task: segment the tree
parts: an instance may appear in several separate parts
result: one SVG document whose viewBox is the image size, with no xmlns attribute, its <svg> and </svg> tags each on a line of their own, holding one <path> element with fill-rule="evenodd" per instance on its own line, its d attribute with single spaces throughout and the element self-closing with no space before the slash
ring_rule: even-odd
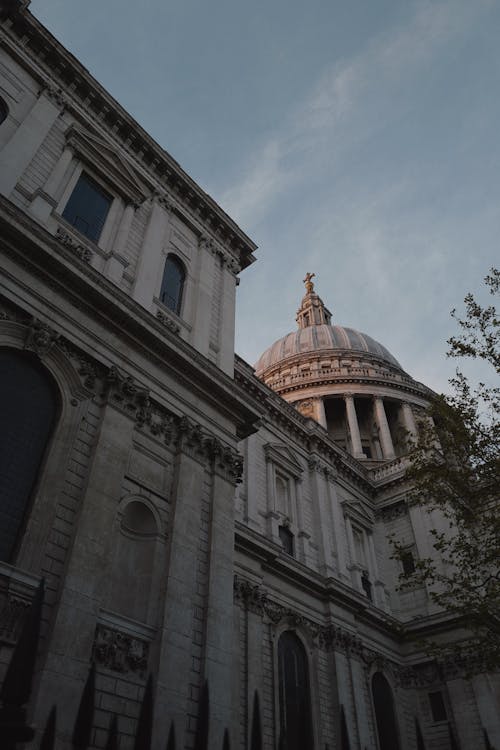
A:
<svg viewBox="0 0 500 750">
<path fill-rule="evenodd" d="M 450 380 L 451 395 L 432 395 L 426 417 L 421 421 L 418 442 L 412 449 L 409 477 L 413 485 L 410 501 L 422 504 L 430 511 L 439 510 L 449 526 L 448 531 L 432 530 L 434 548 L 441 559 L 418 560 L 414 571 L 401 575 L 401 589 L 408 588 L 417 584 L 425 584 L 432 600 L 462 622 L 472 635 L 468 642 L 459 646 L 465 659 L 480 655 L 482 669 L 500 668 L 500 516 L 499 512 L 500 464 L 500 390 L 498 386 L 480 382 L 474 385 L 461 370 L 457 369 L 455 377 Z M 471 293 L 465 297 L 465 317 L 460 319 L 454 309 L 451 313 L 459 326 L 459 333 L 448 340 L 448 357 L 479 360 L 491 366 L 493 377 L 500 375 L 500 329 L 499 320 L 494 304 L 482 308 Z M 500 290 L 500 271 L 492 268 L 485 281 L 491 295 L 498 295 Z M 405 548 L 395 543 L 395 556 L 402 560 L 405 553 Z"/>
</svg>

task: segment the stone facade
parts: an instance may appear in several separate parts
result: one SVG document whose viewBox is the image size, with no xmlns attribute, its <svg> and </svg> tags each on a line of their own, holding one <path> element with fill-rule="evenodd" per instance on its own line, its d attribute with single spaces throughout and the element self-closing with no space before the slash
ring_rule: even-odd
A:
<svg viewBox="0 0 500 750">
<path fill-rule="evenodd" d="M 40 727 L 54 701 L 58 706 L 58 748 L 69 747 L 74 716 L 91 661 L 97 667 L 97 699 L 93 744 L 104 748 L 111 716 L 119 715 L 120 748 L 131 748 L 147 674 L 153 673 L 155 699 L 154 748 L 164 747 L 171 720 L 175 719 L 179 747 L 192 747 L 201 686 L 206 678 L 210 684 L 212 748 L 221 748 L 224 728 L 229 727 L 232 747 L 248 748 L 253 693 L 259 691 L 265 749 L 275 748 L 284 738 L 283 636 L 291 634 L 304 655 L 311 744 L 316 748 L 339 748 L 346 727 L 352 749 L 385 750 L 377 727 L 376 680 L 392 692 L 396 748 L 417 750 L 417 724 L 429 750 L 448 749 L 450 725 L 464 750 L 482 747 L 485 729 L 493 746 L 500 747 L 499 677 L 479 673 L 469 679 L 461 665 L 438 665 L 419 650 L 411 636 L 461 637 L 458 628 L 432 606 L 425 590 L 397 591 L 398 567 L 386 538 L 391 533 L 418 558 L 430 553 L 428 531 L 443 521 L 408 503 L 405 456 L 408 437 L 415 436 L 428 392 L 375 343 L 324 347 L 316 337 L 309 349 L 262 356 L 257 373 L 234 354 L 234 311 L 237 274 L 252 262 L 255 245 L 233 222 L 30 14 L 26 3 L 12 2 L 1 16 L 0 87 L 0 210 L 2 270 L 0 293 L 0 350 L 43 377 L 56 395 L 57 412 L 11 553 L 0 565 L 0 680 L 35 588 L 42 576 L 46 583 L 42 641 L 29 716 Z M 67 207 L 83 175 L 104 193 L 109 206 L 97 240 L 68 219 Z M 330 327 L 331 315 L 313 289 L 310 278 L 297 319 L 303 336 Z M 164 265 L 173 256 L 182 268 L 182 293 L 173 306 L 164 295 Z"/>
</svg>

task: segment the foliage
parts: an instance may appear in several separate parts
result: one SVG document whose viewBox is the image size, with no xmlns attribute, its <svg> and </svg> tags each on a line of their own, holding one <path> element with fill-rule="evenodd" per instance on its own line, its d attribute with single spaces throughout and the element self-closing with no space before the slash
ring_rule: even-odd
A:
<svg viewBox="0 0 500 750">
<path fill-rule="evenodd" d="M 423 504 L 433 518 L 432 543 L 434 550 L 432 558 L 417 561 L 415 570 L 402 575 L 401 589 L 409 588 L 418 584 L 426 586 L 432 601 L 462 621 L 473 635 L 468 648 L 481 656 L 481 666 L 488 669 L 500 666 L 500 521 L 499 514 L 500 460 L 500 388 L 480 382 L 473 385 L 462 371 L 458 370 L 450 381 L 451 395 L 433 395 L 427 415 L 420 421 L 419 438 L 411 454 L 412 466 L 408 474 L 414 485 L 411 501 Z M 452 315 L 459 325 L 459 334 L 448 340 L 450 357 L 475 359 L 489 364 L 497 377 L 500 372 L 500 324 L 494 304 L 483 308 L 469 293 L 465 299 L 465 316 L 462 320 L 453 310 Z M 500 290 L 500 270 L 492 269 L 485 281 L 491 295 L 498 295 Z M 395 556 L 403 560 L 405 548 L 395 543 Z"/>
</svg>

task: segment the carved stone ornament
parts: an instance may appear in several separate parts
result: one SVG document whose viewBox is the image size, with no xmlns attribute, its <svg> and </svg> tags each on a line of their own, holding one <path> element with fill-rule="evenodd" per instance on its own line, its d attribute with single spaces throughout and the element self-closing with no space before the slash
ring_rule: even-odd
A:
<svg viewBox="0 0 500 750">
<path fill-rule="evenodd" d="M 438 664 L 433 661 L 406 667 L 401 667 L 399 671 L 400 682 L 403 688 L 419 688 L 428 687 L 434 684 L 442 682 L 442 675 Z"/>
<path fill-rule="evenodd" d="M 326 651 L 333 650 L 338 650 L 346 653 L 359 655 L 363 654 L 363 644 L 359 638 L 335 625 L 322 626 L 290 608 L 282 605 L 269 599 L 267 591 L 262 587 L 235 576 L 234 581 L 234 598 L 236 602 L 251 610 L 268 618 L 275 625 L 285 620 L 292 627 L 300 628 L 306 631 L 318 647 Z"/>
<path fill-rule="evenodd" d="M 26 614 L 30 606 L 30 602 L 11 596 L 7 596 L 0 604 L 0 642 L 5 642 L 14 644 L 17 640 Z"/>
<path fill-rule="evenodd" d="M 149 644 L 145 641 L 104 625 L 97 624 L 92 651 L 92 657 L 95 662 L 110 670 L 121 673 L 134 673 L 143 678 L 146 674 L 149 650 Z"/>
<path fill-rule="evenodd" d="M 28 329 L 25 344 L 25 349 L 33 351 L 40 357 L 47 355 L 58 342 L 61 337 L 51 327 L 35 318 L 32 322 Z"/>
<path fill-rule="evenodd" d="M 69 234 L 63 228 L 59 227 L 57 230 L 56 235 L 62 245 L 63 245 L 74 253 L 81 261 L 88 263 L 92 260 L 93 254 L 89 248 L 79 243 Z"/>
<path fill-rule="evenodd" d="M 180 326 L 173 321 L 170 317 L 161 310 L 157 310 L 156 317 L 159 321 L 163 325 L 177 335 L 180 331 Z"/>
</svg>

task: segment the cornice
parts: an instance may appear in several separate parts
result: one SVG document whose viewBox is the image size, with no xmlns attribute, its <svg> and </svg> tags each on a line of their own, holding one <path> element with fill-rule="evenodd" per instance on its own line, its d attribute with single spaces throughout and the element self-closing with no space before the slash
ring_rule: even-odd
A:
<svg viewBox="0 0 500 750">
<path fill-rule="evenodd" d="M 25 3 L 11 2 L 4 12 L 1 34 L 13 57 L 25 67 L 29 67 L 30 73 L 42 89 L 49 91 L 65 108 L 76 113 L 81 120 L 91 118 L 95 132 L 103 132 L 110 141 L 123 150 L 151 177 L 178 200 L 197 226 L 202 226 L 211 233 L 217 242 L 223 242 L 237 259 L 242 270 L 254 261 L 253 252 L 258 248 L 255 244 L 208 194 L 203 191 L 181 167 L 127 112 L 90 74 L 80 62 L 60 44 L 40 22 L 28 11 Z"/>
<path fill-rule="evenodd" d="M 115 332 L 143 354 L 148 360 L 155 360 L 162 365 L 167 361 L 169 372 L 183 382 L 188 382 L 193 393 L 213 405 L 219 411 L 224 411 L 235 424 L 238 438 L 243 438 L 255 430 L 254 425 L 262 415 L 262 409 L 237 383 L 96 270 L 62 239 L 52 235 L 4 197 L 0 195 L 0 231 L 4 241 L 1 249 L 76 307 L 92 317 L 101 325 L 105 321 L 108 330 Z"/>
</svg>

